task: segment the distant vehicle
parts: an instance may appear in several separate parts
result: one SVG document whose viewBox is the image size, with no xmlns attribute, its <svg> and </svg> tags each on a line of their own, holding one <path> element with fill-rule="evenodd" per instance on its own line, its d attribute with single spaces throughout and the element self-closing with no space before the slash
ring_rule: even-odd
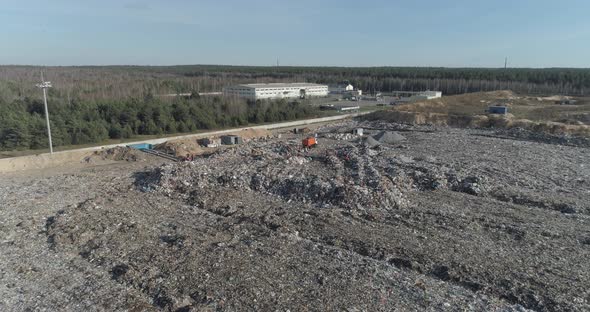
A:
<svg viewBox="0 0 590 312">
<path fill-rule="evenodd" d="M 488 113 L 493 114 L 500 114 L 504 115 L 508 113 L 508 107 L 504 106 L 490 106 L 487 111 Z"/>
<path fill-rule="evenodd" d="M 555 101 L 555 104 L 562 105 L 574 105 L 578 102 L 576 100 L 566 99 L 564 100 Z"/>
</svg>

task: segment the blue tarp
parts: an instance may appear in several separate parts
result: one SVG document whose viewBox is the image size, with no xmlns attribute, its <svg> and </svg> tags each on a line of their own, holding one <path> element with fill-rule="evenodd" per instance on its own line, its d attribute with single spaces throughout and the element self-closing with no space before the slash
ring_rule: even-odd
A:
<svg viewBox="0 0 590 312">
<path fill-rule="evenodd" d="M 135 144 L 127 145 L 127 147 L 128 147 L 140 150 L 149 150 L 153 149 L 153 145 L 151 144 L 145 143 L 141 143 L 139 144 Z"/>
</svg>

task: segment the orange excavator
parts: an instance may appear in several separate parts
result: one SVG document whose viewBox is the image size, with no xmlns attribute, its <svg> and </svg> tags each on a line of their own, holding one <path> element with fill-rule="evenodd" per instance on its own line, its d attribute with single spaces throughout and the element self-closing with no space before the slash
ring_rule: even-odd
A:
<svg viewBox="0 0 590 312">
<path fill-rule="evenodd" d="M 309 148 L 314 147 L 317 145 L 317 141 L 315 137 L 308 137 L 304 139 L 303 138 L 302 143 L 303 147 Z"/>
</svg>

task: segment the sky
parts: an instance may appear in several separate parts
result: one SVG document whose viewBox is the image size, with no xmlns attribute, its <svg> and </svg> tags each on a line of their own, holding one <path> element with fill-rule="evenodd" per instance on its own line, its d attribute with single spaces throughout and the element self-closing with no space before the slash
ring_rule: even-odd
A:
<svg viewBox="0 0 590 312">
<path fill-rule="evenodd" d="M 506 56 L 510 67 L 590 67 L 590 0 L 370 0 L 356 1 L 308 0 L 194 0 L 0 0 L 0 65 L 180 65 L 184 64 L 275 65 L 277 61 L 286 66 L 425 66 L 458 67 L 503 67 Z"/>
</svg>

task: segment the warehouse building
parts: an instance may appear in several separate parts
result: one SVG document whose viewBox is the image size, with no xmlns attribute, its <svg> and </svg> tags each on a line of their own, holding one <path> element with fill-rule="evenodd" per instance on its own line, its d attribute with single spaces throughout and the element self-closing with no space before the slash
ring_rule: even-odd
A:
<svg viewBox="0 0 590 312">
<path fill-rule="evenodd" d="M 442 91 L 432 91 L 428 90 L 426 91 L 421 91 L 417 92 L 409 91 L 392 91 L 392 95 L 398 99 L 393 101 L 392 100 L 391 104 L 405 103 L 412 102 L 427 100 L 437 99 L 442 97 Z"/>
<path fill-rule="evenodd" d="M 265 83 L 261 84 L 245 84 L 226 87 L 223 90 L 224 95 L 241 97 L 255 100 L 262 99 L 298 98 L 323 97 L 328 96 L 328 87 L 329 86 L 311 83 Z"/>
</svg>

